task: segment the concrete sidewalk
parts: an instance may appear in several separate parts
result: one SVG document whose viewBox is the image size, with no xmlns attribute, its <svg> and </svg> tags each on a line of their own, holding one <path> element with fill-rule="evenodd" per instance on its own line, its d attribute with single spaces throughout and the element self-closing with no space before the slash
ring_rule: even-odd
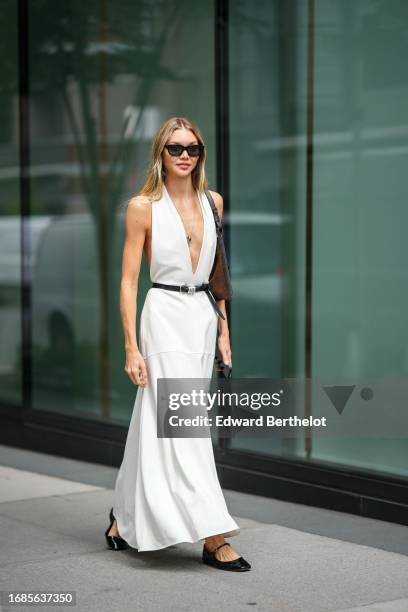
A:
<svg viewBox="0 0 408 612">
<path fill-rule="evenodd" d="M 180 544 L 158 551 L 138 553 L 135 549 L 117 552 L 106 548 L 104 532 L 108 524 L 108 513 L 113 501 L 113 490 L 117 469 L 0 446 L 0 514 L 1 528 L 0 569 L 2 590 L 76 591 L 77 605 L 66 609 L 125 612 L 132 610 L 154 611 L 163 609 L 175 611 L 246 610 L 293 612 L 301 611 L 408 612 L 408 529 L 403 526 L 227 491 L 225 495 L 229 509 L 242 529 L 241 536 L 229 540 L 252 564 L 252 571 L 240 574 L 218 571 L 201 563 L 201 544 Z M 2 606 L 2 610 L 54 610 L 55 606 Z"/>
</svg>

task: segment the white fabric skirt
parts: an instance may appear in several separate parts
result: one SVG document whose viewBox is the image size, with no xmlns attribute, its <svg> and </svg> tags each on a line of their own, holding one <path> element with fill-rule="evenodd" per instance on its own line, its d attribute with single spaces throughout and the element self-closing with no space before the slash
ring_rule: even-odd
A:
<svg viewBox="0 0 408 612">
<path fill-rule="evenodd" d="M 148 387 L 138 389 L 127 437 L 123 460 L 117 476 L 113 509 L 119 532 L 129 545 L 139 551 L 156 550 L 181 542 L 193 543 L 211 536 L 221 534 L 226 537 L 238 535 L 240 530 L 236 522 L 229 514 L 217 475 L 211 438 L 157 438 L 157 391 L 156 382 L 158 377 L 210 378 L 214 362 L 214 353 L 188 353 L 170 351 L 156 353 L 145 357 L 149 375 Z"/>
</svg>

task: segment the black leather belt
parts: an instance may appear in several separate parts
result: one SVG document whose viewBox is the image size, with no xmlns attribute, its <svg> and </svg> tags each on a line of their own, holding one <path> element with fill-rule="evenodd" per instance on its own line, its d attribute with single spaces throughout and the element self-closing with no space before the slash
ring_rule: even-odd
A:
<svg viewBox="0 0 408 612">
<path fill-rule="evenodd" d="M 175 291 L 182 293 L 186 293 L 190 295 L 194 295 L 198 291 L 205 291 L 216 313 L 220 317 L 225 320 L 225 318 L 222 312 L 216 303 L 216 301 L 209 288 L 209 283 L 203 283 L 200 285 L 189 285 L 185 283 L 181 285 L 174 285 L 153 282 L 152 287 L 160 288 Z"/>
</svg>

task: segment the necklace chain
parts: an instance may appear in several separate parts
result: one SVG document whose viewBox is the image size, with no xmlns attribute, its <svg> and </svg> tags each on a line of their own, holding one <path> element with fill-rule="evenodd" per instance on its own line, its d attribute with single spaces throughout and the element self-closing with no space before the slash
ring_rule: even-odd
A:
<svg viewBox="0 0 408 612">
<path fill-rule="evenodd" d="M 195 225 L 196 217 L 195 211 L 196 205 L 196 200 L 194 200 L 195 205 L 194 208 L 193 221 L 190 226 L 190 231 L 186 233 L 186 237 L 189 247 L 192 240 L 192 231 Z"/>
</svg>

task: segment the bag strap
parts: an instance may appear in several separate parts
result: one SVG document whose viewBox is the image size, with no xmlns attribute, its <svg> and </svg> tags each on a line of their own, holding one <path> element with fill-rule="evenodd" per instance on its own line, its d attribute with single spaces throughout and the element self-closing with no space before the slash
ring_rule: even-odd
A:
<svg viewBox="0 0 408 612">
<path fill-rule="evenodd" d="M 220 233 L 222 233 L 222 224 L 219 218 L 218 211 L 215 204 L 212 196 L 209 190 L 206 190 L 205 193 L 210 203 L 214 217 L 216 225 L 217 228 Z"/>
</svg>

